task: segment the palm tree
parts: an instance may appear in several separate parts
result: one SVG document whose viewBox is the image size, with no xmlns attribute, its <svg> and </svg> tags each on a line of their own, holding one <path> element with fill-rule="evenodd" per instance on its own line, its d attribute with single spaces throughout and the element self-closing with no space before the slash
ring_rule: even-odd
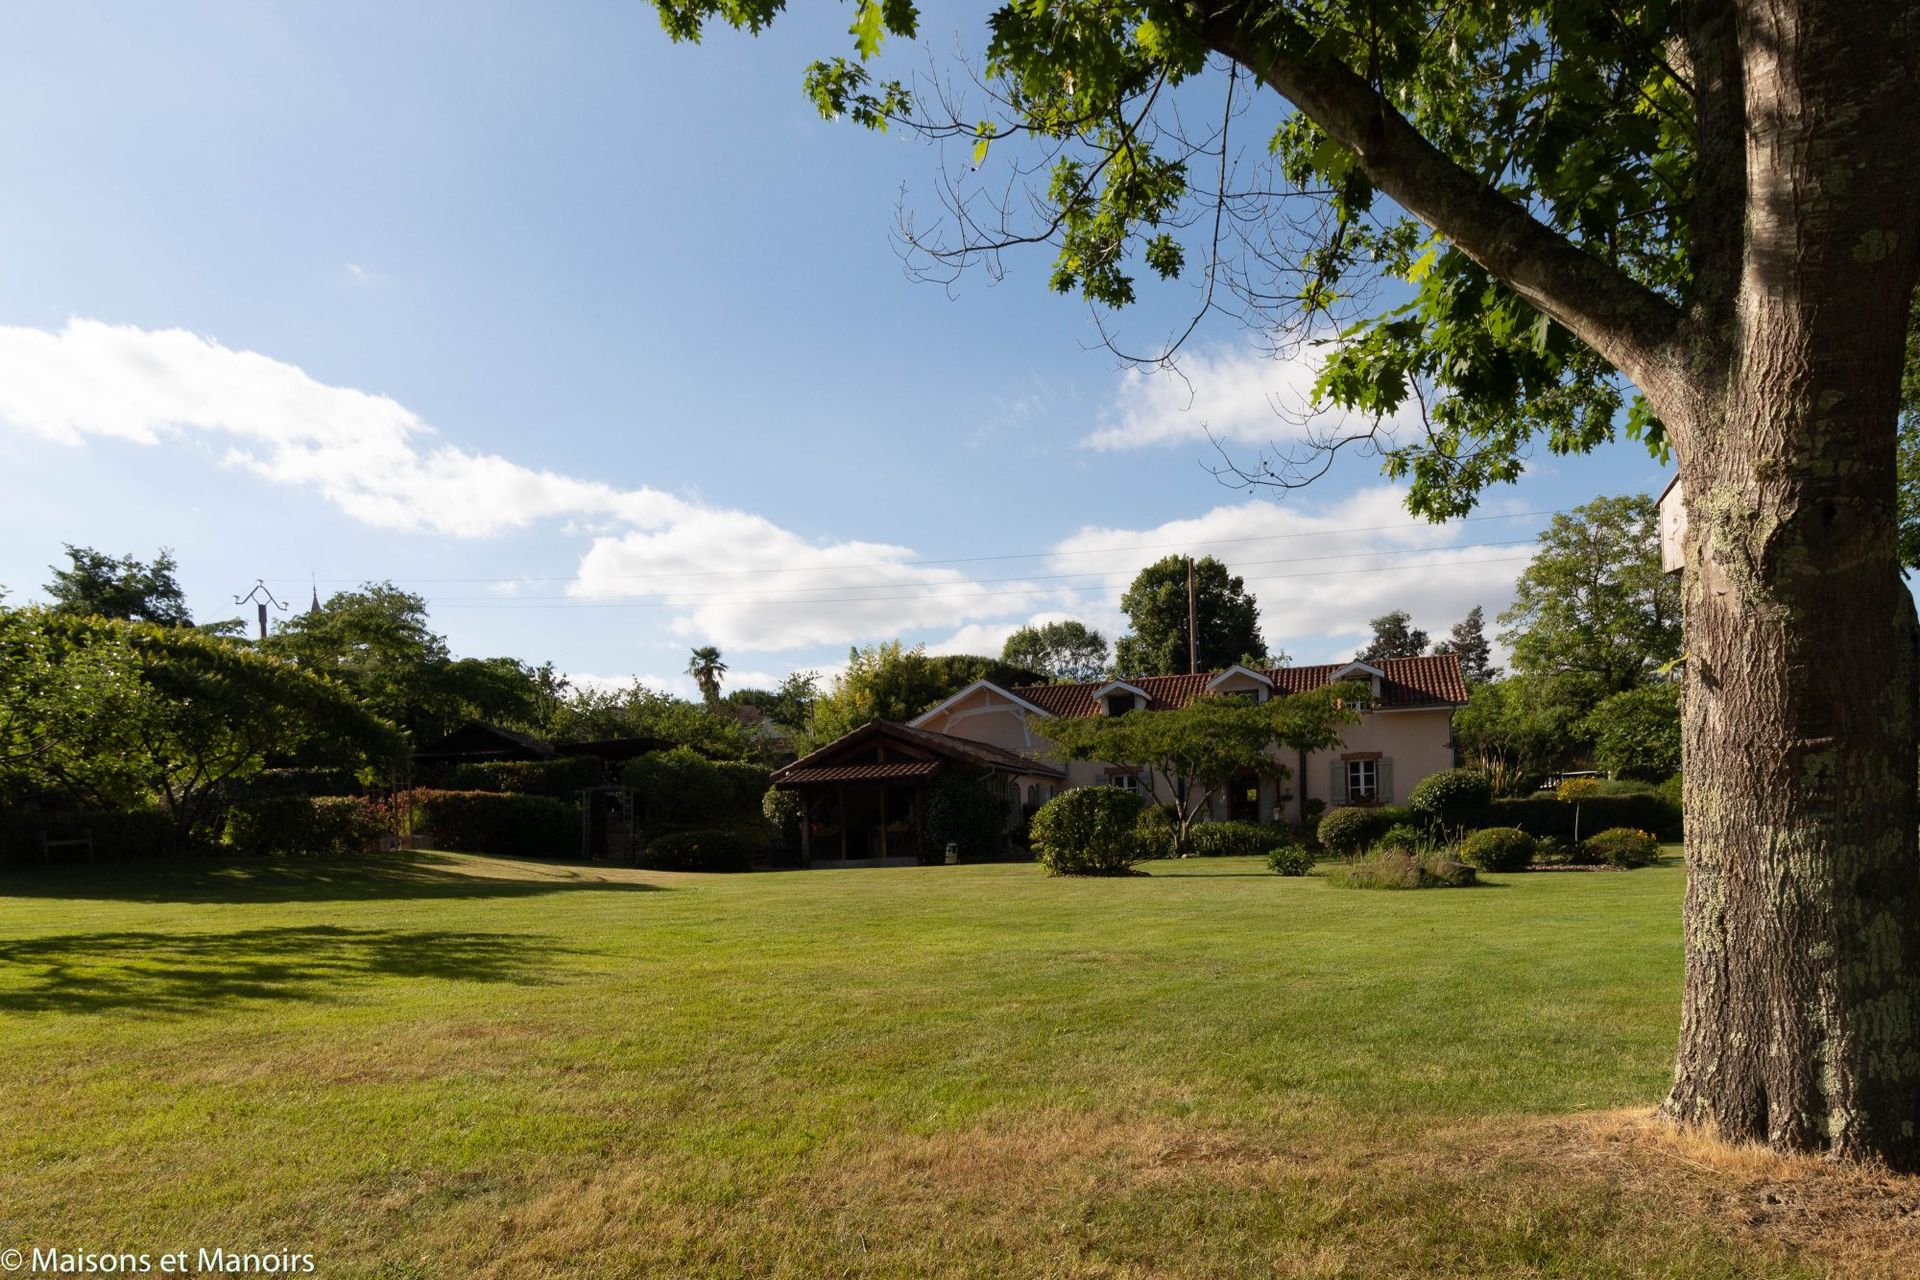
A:
<svg viewBox="0 0 1920 1280">
<path fill-rule="evenodd" d="M 719 697 L 720 681 L 727 669 L 718 647 L 708 645 L 693 648 L 687 671 L 695 680 L 708 704 L 717 704 Z"/>
</svg>

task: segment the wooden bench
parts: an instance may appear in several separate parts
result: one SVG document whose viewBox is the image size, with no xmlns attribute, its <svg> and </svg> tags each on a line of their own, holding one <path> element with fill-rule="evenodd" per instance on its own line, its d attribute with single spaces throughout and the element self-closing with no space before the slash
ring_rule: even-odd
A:
<svg viewBox="0 0 1920 1280">
<path fill-rule="evenodd" d="M 57 849 L 84 848 L 87 862 L 92 863 L 94 854 L 91 828 L 87 828 L 75 833 L 56 837 L 43 830 L 39 833 L 39 842 L 43 862 L 50 864 L 53 860 L 53 851 Z"/>
</svg>

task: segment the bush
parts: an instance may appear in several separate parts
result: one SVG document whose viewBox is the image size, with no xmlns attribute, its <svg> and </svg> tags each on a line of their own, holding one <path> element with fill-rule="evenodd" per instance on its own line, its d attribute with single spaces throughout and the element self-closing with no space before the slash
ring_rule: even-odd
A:
<svg viewBox="0 0 1920 1280">
<path fill-rule="evenodd" d="M 999 855 L 1004 843 L 1008 810 L 1006 798 L 981 780 L 949 775 L 939 778 L 923 792 L 922 828 L 924 844 L 922 855 L 927 861 L 944 861 L 945 848 L 950 842 L 956 845 L 961 860 L 984 860 Z"/>
<path fill-rule="evenodd" d="M 1285 833 L 1277 828 L 1239 821 L 1220 821 L 1195 824 L 1190 832 L 1194 853 L 1199 856 L 1264 856 L 1285 838 Z"/>
<path fill-rule="evenodd" d="M 1676 813 L 1683 812 L 1683 779 L 1681 774 L 1675 773 L 1656 787 L 1656 793 L 1671 806 Z"/>
<path fill-rule="evenodd" d="M 1681 810 L 1664 795 L 1598 795 L 1580 802 L 1580 820 L 1583 830 L 1597 830 L 1620 825 L 1650 831 L 1664 841 L 1677 842 L 1682 836 Z M 1574 806 L 1545 795 L 1527 798 L 1495 800 L 1490 809 L 1489 825 L 1518 827 L 1537 837 L 1553 836 L 1565 841 L 1573 840 Z"/>
<path fill-rule="evenodd" d="M 1492 786 L 1485 774 L 1473 769 L 1457 768 L 1436 772 L 1421 780 L 1409 793 L 1408 806 L 1427 826 L 1451 831 L 1477 823 L 1483 818 L 1492 799 Z"/>
<path fill-rule="evenodd" d="M 1371 849 L 1375 851 L 1393 849 L 1416 853 L 1424 852 L 1434 846 L 1434 841 L 1431 834 L 1410 823 L 1396 823 L 1379 834 L 1372 843 Z"/>
<path fill-rule="evenodd" d="M 1582 849 L 1588 861 L 1624 868 L 1636 868 L 1650 865 L 1659 859 L 1659 841 L 1650 832 L 1624 827 L 1615 827 L 1600 832 L 1584 842 Z"/>
<path fill-rule="evenodd" d="M 380 839 L 392 831 L 385 806 L 355 797 L 316 797 L 289 795 L 247 801 L 233 806 L 227 813 L 224 837 L 227 844 L 238 851 L 255 856 L 350 856 L 378 849 Z"/>
<path fill-rule="evenodd" d="M 1547 835 L 1538 838 L 1535 844 L 1534 865 L 1567 865 L 1573 862 L 1573 850 L 1557 836 Z"/>
<path fill-rule="evenodd" d="M 1052 875 L 1131 875 L 1134 865 L 1152 855 L 1134 831 L 1144 804 L 1136 794 L 1113 786 L 1086 786 L 1069 789 L 1042 806 L 1033 817 L 1030 834 L 1035 855 Z"/>
<path fill-rule="evenodd" d="M 1304 876 L 1313 868 L 1317 856 L 1310 850 L 1296 844 L 1286 843 L 1273 848 L 1267 854 L 1267 864 L 1272 871 L 1283 876 Z"/>
<path fill-rule="evenodd" d="M 580 806 L 554 798 L 503 793 L 417 789 L 410 793 L 411 830 L 428 838 L 440 849 L 519 856 L 578 856 L 582 843 Z"/>
<path fill-rule="evenodd" d="M 1318 840 L 1327 851 L 1338 856 L 1353 856 L 1369 846 L 1383 826 L 1378 822 L 1375 810 L 1355 806 L 1330 809 L 1321 820 L 1317 829 Z"/>
<path fill-rule="evenodd" d="M 1159 805 L 1146 805 L 1135 824 L 1135 836 L 1142 843 L 1143 860 L 1168 859 L 1177 855 L 1177 823 L 1170 810 Z"/>
<path fill-rule="evenodd" d="M 646 867 L 661 870 L 710 872 L 733 872 L 747 869 L 752 860 L 766 852 L 767 840 L 738 829 L 696 829 L 660 835 L 648 842 L 643 861 Z"/>
<path fill-rule="evenodd" d="M 1411 810 L 1403 806 L 1345 806 L 1332 809 L 1321 819 L 1317 832 L 1318 839 L 1327 852 L 1341 856 L 1350 856 L 1366 851 L 1388 830 L 1395 825 L 1414 821 Z"/>
<path fill-rule="evenodd" d="M 1461 860 L 1482 870 L 1496 872 L 1515 872 L 1525 870 L 1533 860 L 1537 848 L 1535 839 L 1518 828 L 1500 827 L 1477 831 L 1466 837 L 1460 847 Z"/>
<path fill-rule="evenodd" d="M 460 791 L 484 791 L 572 799 L 583 789 L 603 785 L 608 780 L 605 762 L 593 756 L 575 756 L 547 760 L 525 761 L 494 761 L 459 763 L 432 770 L 429 775 L 440 789 Z"/>
<path fill-rule="evenodd" d="M 155 810 L 57 810 L 25 809 L 0 813 L 0 865 L 25 865 L 41 859 L 41 832 L 56 841 L 90 833 L 94 858 L 137 859 L 158 859 L 180 852 L 173 821 L 168 814 Z M 87 856 L 83 848 L 65 848 L 49 851 L 56 861 L 82 860 Z"/>
<path fill-rule="evenodd" d="M 1478 881 L 1474 867 L 1439 855 L 1418 855 L 1402 850 L 1380 850 L 1355 863 L 1336 869 L 1329 878 L 1331 883 L 1344 887 L 1368 889 L 1422 889 L 1472 886 Z"/>
</svg>

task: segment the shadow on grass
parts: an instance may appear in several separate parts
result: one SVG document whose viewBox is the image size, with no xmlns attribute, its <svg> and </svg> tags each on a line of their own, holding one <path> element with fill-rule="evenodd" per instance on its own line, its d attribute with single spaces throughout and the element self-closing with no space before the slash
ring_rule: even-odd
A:
<svg viewBox="0 0 1920 1280">
<path fill-rule="evenodd" d="M 657 890 L 662 886 L 632 881 L 602 879 L 591 869 L 530 860 L 490 859 L 525 872 L 524 878 L 495 878 L 478 872 L 473 863 L 453 855 L 430 851 L 405 851 L 335 860 L 272 859 L 231 862 L 192 859 L 159 863 L 102 863 L 92 866 L 20 867 L 0 868 L 0 896 L 195 904 L 432 899 L 516 898 L 580 890 L 627 892 Z"/>
<path fill-rule="evenodd" d="M 137 1008 L 143 1012 L 186 1013 L 243 1000 L 327 1000 L 349 985 L 387 978 L 437 979 L 487 983 L 542 984 L 563 950 L 547 937 L 516 934 L 303 926 L 252 929 L 223 933 L 107 932 L 59 935 L 0 942 L 0 1012 L 91 1012 Z"/>
</svg>

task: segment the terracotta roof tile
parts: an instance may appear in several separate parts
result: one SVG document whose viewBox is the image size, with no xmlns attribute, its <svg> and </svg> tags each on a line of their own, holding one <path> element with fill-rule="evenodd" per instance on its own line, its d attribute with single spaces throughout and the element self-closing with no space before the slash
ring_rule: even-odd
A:
<svg viewBox="0 0 1920 1280">
<path fill-rule="evenodd" d="M 822 781 L 809 775 L 821 769 L 888 768 L 895 762 L 882 765 L 846 765 L 834 763 L 875 738 L 887 738 L 925 750 L 945 760 L 971 766 L 1039 776 L 1064 777 L 1064 771 L 1055 765 L 982 742 L 884 721 L 875 721 L 858 728 L 773 773 L 772 780 L 784 786 L 797 780 Z M 932 762 L 898 762 L 906 765 Z"/>
<path fill-rule="evenodd" d="M 792 784 L 909 779 L 929 776 L 939 771 L 940 765 L 936 762 L 899 762 L 831 767 L 817 767 L 783 771 L 782 781 Z"/>
<path fill-rule="evenodd" d="M 1384 660 L 1376 665 L 1383 673 L 1379 706 L 1388 710 L 1463 705 L 1468 698 L 1457 655 L 1449 654 Z M 1013 687 L 1007 691 L 1057 716 L 1074 717 L 1096 714 L 1095 692 L 1112 681 L 1105 680 L 1070 684 Z M 1185 706 L 1202 693 L 1215 673 L 1140 677 L 1125 681 L 1149 694 L 1149 710 L 1164 710 Z M 1347 663 L 1299 667 L 1268 668 L 1260 672 L 1280 690 L 1292 694 L 1324 687 Z"/>
</svg>

